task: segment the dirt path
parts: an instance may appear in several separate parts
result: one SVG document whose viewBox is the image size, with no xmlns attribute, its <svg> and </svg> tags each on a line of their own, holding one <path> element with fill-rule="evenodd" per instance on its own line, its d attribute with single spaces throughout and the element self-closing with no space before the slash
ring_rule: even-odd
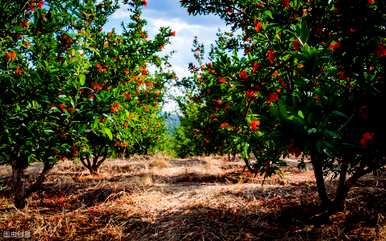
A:
<svg viewBox="0 0 386 241">
<path fill-rule="evenodd" d="M 275 176 L 266 180 L 262 187 L 262 177 L 255 177 L 247 172 L 243 172 L 243 162 L 231 162 L 222 157 L 206 157 L 186 159 L 172 159 L 160 156 L 153 157 L 134 157 L 129 160 L 113 160 L 108 162 L 101 168 L 99 176 L 89 176 L 83 168 L 70 162 L 59 163 L 50 174 L 41 192 L 34 195 L 29 201 L 28 208 L 19 212 L 13 208 L 6 191 L 0 192 L 0 230 L 31 230 L 33 240 L 182 240 L 345 240 L 358 236 L 360 240 L 380 240 L 385 231 L 384 224 L 380 217 L 385 215 L 385 189 L 384 184 L 369 188 L 358 187 L 352 191 L 357 195 L 350 197 L 348 212 L 332 217 L 331 223 L 320 226 L 311 223 L 309 217 L 317 212 L 317 196 L 311 171 L 300 171 L 293 167 L 284 169 L 281 177 Z M 0 168 L 1 176 L 9 175 L 9 169 Z M 27 173 L 38 171 L 39 166 L 35 165 Z M 354 206 L 360 203 L 364 210 L 359 210 Z M 363 211 L 367 216 L 363 219 Z"/>
</svg>

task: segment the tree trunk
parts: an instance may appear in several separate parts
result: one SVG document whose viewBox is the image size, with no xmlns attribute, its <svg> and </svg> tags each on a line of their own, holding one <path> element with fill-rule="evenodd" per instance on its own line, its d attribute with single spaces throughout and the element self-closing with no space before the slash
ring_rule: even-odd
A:
<svg viewBox="0 0 386 241">
<path fill-rule="evenodd" d="M 98 157 L 93 160 L 93 168 L 96 173 L 98 172 L 99 167 L 103 164 L 106 159 L 108 155 L 108 148 L 106 147 L 102 148 L 101 147 L 99 154 L 98 152 Z"/>
<path fill-rule="evenodd" d="M 345 162 L 341 164 L 341 168 L 340 173 L 338 184 L 334 201 L 330 207 L 331 211 L 340 211 L 344 209 L 346 196 L 347 196 L 349 189 L 346 182 L 347 171 L 348 169 L 348 164 Z"/>
<path fill-rule="evenodd" d="M 342 166 L 339 182 L 335 199 L 330 208 L 333 211 L 339 211 L 343 209 L 344 209 L 345 201 L 349 191 L 352 187 L 358 180 L 361 177 L 373 171 L 375 169 L 371 168 L 365 168 L 365 165 L 362 161 L 359 166 L 351 176 L 346 180 L 348 165 Z"/>
<path fill-rule="evenodd" d="M 52 163 L 44 163 L 44 166 L 42 171 L 36 180 L 26 191 L 26 198 L 27 198 L 34 192 L 38 191 L 41 187 L 41 186 L 45 180 L 48 173 L 53 167 L 55 165 Z"/>
<path fill-rule="evenodd" d="M 12 167 L 12 179 L 14 190 L 14 202 L 15 206 L 17 209 L 21 209 L 25 207 L 26 203 L 26 194 L 25 187 L 24 172 L 24 168 L 19 166 L 16 160 L 13 164 Z"/>
<path fill-rule="evenodd" d="M 45 181 L 46 175 L 53 166 L 53 164 L 44 164 L 44 167 L 42 171 L 34 183 L 30 185 L 28 189 L 26 188 L 26 184 L 24 178 L 24 171 L 26 167 L 21 165 L 16 161 L 15 160 L 12 164 L 12 179 L 14 190 L 14 204 L 17 209 L 23 209 L 26 205 L 26 200 L 32 193 L 38 191 L 41 186 L 41 184 Z"/>
<path fill-rule="evenodd" d="M 89 157 L 86 157 L 82 156 L 81 155 L 80 160 L 84 167 L 86 167 L 88 169 L 90 174 L 92 175 L 96 175 L 98 174 L 97 169 L 94 164 L 95 156 L 91 161 Z"/>
<path fill-rule="evenodd" d="M 331 202 L 329 198 L 328 197 L 324 180 L 322 165 L 322 160 L 318 154 L 314 151 L 312 151 L 311 156 L 311 161 L 313 168 L 316 181 L 317 187 L 318 192 L 321 203 L 322 208 L 327 208 L 329 207 Z"/>
<path fill-rule="evenodd" d="M 88 168 L 88 169 L 90 173 L 90 174 L 96 176 L 94 175 L 98 175 L 98 167 L 97 169 L 96 165 L 93 165 Z"/>
<path fill-rule="evenodd" d="M 84 167 L 86 167 L 89 171 L 91 175 L 98 175 L 98 170 L 99 168 L 103 163 L 106 159 L 108 155 L 108 149 L 106 146 L 99 148 L 98 152 L 95 147 L 93 150 L 95 154 L 96 155 L 91 158 L 87 156 L 82 156 L 81 155 L 80 160 Z"/>
</svg>

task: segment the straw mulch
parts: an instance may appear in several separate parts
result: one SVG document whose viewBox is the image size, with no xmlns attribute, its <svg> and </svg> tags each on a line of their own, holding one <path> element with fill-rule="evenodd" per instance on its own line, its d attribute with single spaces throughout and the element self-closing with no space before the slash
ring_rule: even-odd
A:
<svg viewBox="0 0 386 241">
<path fill-rule="evenodd" d="M 90 176 L 80 165 L 67 161 L 59 163 L 50 173 L 40 192 L 34 194 L 28 201 L 28 206 L 23 210 L 16 210 L 13 206 L 9 188 L 3 187 L 10 173 L 9 167 L 0 166 L 0 174 L 3 185 L 0 191 L 0 231 L 31 231 L 32 240 L 166 240 L 174 241 L 189 240 L 368 240 L 386 240 L 386 190 L 386 179 L 384 175 L 376 178 L 372 176 L 365 177 L 350 193 L 348 200 L 346 211 L 335 214 L 323 222 L 315 222 L 311 217 L 319 213 L 317 205 L 318 199 L 312 171 L 300 171 L 293 167 L 284 168 L 281 177 L 277 175 L 264 181 L 262 177 L 245 172 L 241 161 L 230 161 L 223 157 L 214 156 L 185 159 L 174 159 L 163 156 L 135 156 L 127 160 L 119 159 L 107 161 L 102 167 L 98 176 Z M 36 163 L 26 171 L 29 174 L 39 171 L 41 167 Z"/>
</svg>

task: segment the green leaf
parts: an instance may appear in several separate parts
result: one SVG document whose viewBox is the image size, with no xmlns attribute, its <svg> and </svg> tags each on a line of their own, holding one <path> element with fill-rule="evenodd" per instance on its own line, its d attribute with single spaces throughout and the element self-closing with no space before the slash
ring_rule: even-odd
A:
<svg viewBox="0 0 386 241">
<path fill-rule="evenodd" d="M 309 135 L 310 134 L 314 134 L 317 133 L 317 129 L 316 128 L 312 128 L 307 131 Z"/>
<path fill-rule="evenodd" d="M 301 110 L 298 111 L 298 116 L 303 119 L 304 119 L 304 116 Z"/>
<path fill-rule="evenodd" d="M 104 128 L 103 130 L 106 135 L 107 135 L 110 140 L 114 139 L 113 138 L 113 136 L 111 130 L 108 128 Z"/>
<path fill-rule="evenodd" d="M 272 19 L 273 19 L 272 12 L 268 10 L 267 10 L 263 12 L 265 13 L 264 14 Z"/>
<path fill-rule="evenodd" d="M 242 153 L 241 153 L 243 158 L 249 158 L 249 144 L 247 143 L 243 143 L 242 146 Z"/>
<path fill-rule="evenodd" d="M 97 129 L 99 121 L 98 123 L 98 119 L 94 119 L 94 121 L 92 127 L 93 129 Z"/>
<path fill-rule="evenodd" d="M 80 84 L 82 87 L 85 83 L 86 77 L 84 74 L 80 74 L 79 77 Z"/>
<path fill-rule="evenodd" d="M 326 130 L 323 132 L 324 135 L 329 137 L 336 138 L 338 137 L 338 133 L 334 131 Z"/>
<path fill-rule="evenodd" d="M 293 115 L 291 115 L 288 117 L 289 118 L 287 119 L 292 121 L 296 119 L 297 118 Z"/>
<path fill-rule="evenodd" d="M 333 111 L 333 115 L 334 113 L 336 115 L 344 118 L 347 119 L 349 118 L 347 115 L 342 112 L 338 111 Z"/>
</svg>

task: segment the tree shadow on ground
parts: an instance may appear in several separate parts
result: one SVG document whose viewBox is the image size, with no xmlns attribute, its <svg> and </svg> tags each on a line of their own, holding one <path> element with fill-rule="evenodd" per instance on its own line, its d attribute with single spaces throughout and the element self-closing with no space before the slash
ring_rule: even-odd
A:
<svg viewBox="0 0 386 241">
<path fill-rule="evenodd" d="M 386 214 L 386 191 L 383 187 L 373 188 L 374 181 L 368 181 L 369 186 L 365 188 L 361 185 L 353 188 L 348 197 L 346 210 L 333 215 L 326 220 L 313 219 L 314 215 L 322 212 L 318 205 L 317 192 L 314 183 L 306 182 L 262 189 L 254 187 L 244 191 L 226 191 L 220 194 L 224 196 L 228 195 L 247 200 L 262 200 L 259 206 L 253 206 L 242 208 L 230 209 L 226 207 L 222 209 L 199 205 L 169 213 L 164 213 L 153 222 L 145 222 L 141 221 L 129 222 L 126 228 L 128 240 L 268 240 L 382 240 L 378 229 L 386 224 L 383 218 Z"/>
<path fill-rule="evenodd" d="M 207 161 L 202 160 L 197 158 L 191 158 L 187 159 L 173 159 L 168 162 L 173 166 L 179 167 L 186 166 L 192 166 L 203 165 L 208 164 Z"/>
<path fill-rule="evenodd" d="M 201 206 L 194 206 L 194 207 L 165 215 L 158 219 L 152 223 L 134 223 L 127 226 L 128 239 L 131 240 L 258 240 L 271 240 L 283 237 L 286 232 L 285 228 L 279 228 L 275 225 L 271 225 L 267 224 L 265 215 L 261 213 L 248 213 L 244 214 L 240 213 L 236 209 L 234 213 L 230 210 L 224 210 Z"/>
<path fill-rule="evenodd" d="M 373 228 L 377 225 L 370 223 L 361 223 L 362 221 L 344 218 L 342 222 L 333 224 L 326 224 L 323 226 L 317 226 L 310 221 L 310 217 L 318 212 L 318 208 L 314 203 L 307 206 L 293 206 L 272 212 L 265 213 L 260 210 L 248 210 L 247 212 L 240 210 L 219 209 L 202 206 L 195 206 L 187 209 L 161 216 L 160 218 L 153 222 L 145 222 L 136 220 L 132 222 L 128 221 L 126 226 L 127 240 L 166 240 L 175 241 L 184 240 L 188 241 L 193 240 L 231 241 L 242 240 L 353 240 L 374 240 L 374 236 L 362 233 L 358 234 L 354 232 L 356 227 L 360 225 L 362 230 L 368 228 Z"/>
<path fill-rule="evenodd" d="M 105 179 L 106 181 L 115 182 L 130 181 L 130 179 L 137 177 L 150 177 L 153 182 L 174 184 L 187 183 L 194 185 L 216 183 L 226 184 L 247 183 L 263 184 L 272 185 L 278 184 L 279 185 L 285 185 L 284 181 L 278 176 L 274 176 L 266 179 L 260 176 L 255 176 L 250 173 L 246 171 L 239 170 L 239 171 L 226 172 L 218 174 L 203 173 L 199 173 L 192 171 L 181 173 L 174 175 L 168 176 L 162 175 L 158 175 L 151 172 L 147 172 L 139 174 L 122 174 L 116 175 L 110 178 Z"/>
<path fill-rule="evenodd" d="M 261 180 L 241 171 L 232 170 L 217 175 L 191 172 L 181 173 L 171 176 L 164 176 L 151 173 L 129 173 L 119 172 L 107 177 L 79 179 L 76 173 L 62 174 L 53 173 L 43 186 L 41 192 L 32 197 L 30 209 L 38 210 L 45 218 L 78 209 L 90 222 L 81 223 L 75 218 L 70 221 L 64 221 L 56 236 L 52 240 L 66 240 L 65 222 L 76 226 L 78 239 L 99 240 L 117 240 L 117 236 L 111 236 L 100 231 L 97 236 L 94 230 L 104 230 L 105 226 L 114 225 L 124 230 L 124 240 L 188 240 L 309 240 L 374 240 L 378 226 L 386 224 L 382 217 L 386 217 L 386 201 L 385 178 L 376 182 L 373 178 L 364 178 L 349 194 L 346 211 L 333 216 L 325 223 L 316 223 L 311 217 L 319 213 L 316 187 L 313 182 L 283 183 L 274 178 L 265 181 L 266 186 L 259 186 Z M 194 199 L 196 191 L 205 196 L 205 186 L 214 187 L 213 194 L 199 205 L 195 202 L 186 203 L 178 208 L 164 210 L 155 214 L 148 214 L 146 207 L 140 212 L 123 214 L 113 208 L 117 204 L 113 201 L 120 197 L 120 192 L 138 195 L 136 185 L 142 185 L 139 180 L 151 178 L 150 184 L 142 186 L 141 192 L 154 191 L 170 193 L 176 196 L 183 192 L 192 191 L 189 195 Z M 110 210 L 89 213 L 88 209 L 104 202 L 109 202 Z M 37 200 L 42 195 L 43 204 Z M 40 211 L 43 207 L 47 211 Z"/>
</svg>

